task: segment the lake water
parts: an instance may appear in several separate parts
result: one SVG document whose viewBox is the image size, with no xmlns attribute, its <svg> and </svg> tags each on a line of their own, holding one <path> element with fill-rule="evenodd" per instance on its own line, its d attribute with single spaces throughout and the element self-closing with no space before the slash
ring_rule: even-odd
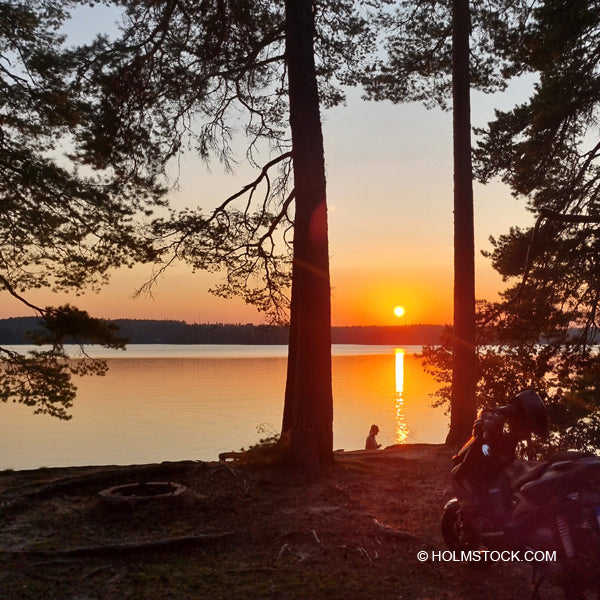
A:
<svg viewBox="0 0 600 600">
<path fill-rule="evenodd" d="M 14 403 L 0 404 L 0 468 L 27 469 L 37 467 L 148 463 L 169 460 L 216 460 L 220 452 L 241 449 L 280 429 L 285 383 L 287 348 L 283 346 L 155 345 L 130 345 L 126 351 L 95 351 L 108 360 L 109 371 L 106 376 L 77 378 L 78 396 L 71 411 L 72 420 L 60 421 L 45 415 L 33 415 L 30 408 Z M 385 446 L 395 443 L 442 443 L 447 432 L 448 418 L 441 409 L 432 409 L 430 396 L 436 386 L 415 355 L 421 347 L 333 345 L 334 447 L 349 450 L 362 448 L 371 424 L 376 423 L 381 430 L 377 440 Z"/>
</svg>

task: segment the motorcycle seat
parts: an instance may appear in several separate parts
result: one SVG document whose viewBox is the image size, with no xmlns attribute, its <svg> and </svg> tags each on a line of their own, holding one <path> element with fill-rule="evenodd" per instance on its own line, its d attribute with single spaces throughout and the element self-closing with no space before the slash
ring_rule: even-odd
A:
<svg viewBox="0 0 600 600">
<path fill-rule="evenodd" d="M 552 466 L 554 471 L 559 471 L 566 470 L 571 467 L 572 462 L 580 459 L 593 457 L 594 455 L 586 452 L 566 451 L 562 451 L 549 456 L 545 461 L 530 463 L 521 460 L 515 467 L 512 478 L 511 487 L 513 492 L 518 491 L 526 484 L 542 477 L 549 467 Z"/>
<path fill-rule="evenodd" d="M 594 470 L 597 474 L 600 467 L 600 461 L 598 458 L 586 457 L 580 460 L 559 461 L 549 464 L 543 474 L 537 478 L 524 483 L 518 491 L 530 502 L 537 504 L 542 504 L 547 501 L 553 495 L 565 490 L 569 486 L 576 484 L 580 484 L 583 480 L 587 479 L 586 475 Z"/>
</svg>

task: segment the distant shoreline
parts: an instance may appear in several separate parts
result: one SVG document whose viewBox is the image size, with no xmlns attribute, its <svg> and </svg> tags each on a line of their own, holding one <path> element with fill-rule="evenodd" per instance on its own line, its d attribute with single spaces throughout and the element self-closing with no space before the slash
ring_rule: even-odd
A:
<svg viewBox="0 0 600 600">
<path fill-rule="evenodd" d="M 288 341 L 288 327 L 279 326 L 244 324 L 189 324 L 183 321 L 169 320 L 152 320 L 116 319 L 109 321 L 119 326 L 119 335 L 127 338 L 130 344 L 230 344 L 253 345 L 286 345 Z M 332 344 L 386 345 L 439 345 L 445 325 L 417 325 L 379 326 L 344 326 L 332 327 Z M 0 344 L 9 345 L 31 344 L 31 340 L 26 333 L 39 328 L 39 319 L 32 317 L 15 317 L 0 320 Z"/>
</svg>

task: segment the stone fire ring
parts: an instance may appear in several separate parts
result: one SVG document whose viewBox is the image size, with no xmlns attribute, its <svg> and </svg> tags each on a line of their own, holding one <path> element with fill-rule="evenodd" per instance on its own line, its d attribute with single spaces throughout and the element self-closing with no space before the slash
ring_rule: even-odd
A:
<svg viewBox="0 0 600 600">
<path fill-rule="evenodd" d="M 140 483 L 121 485 L 108 488 L 99 492 L 101 500 L 113 506 L 132 506 L 157 502 L 171 501 L 179 498 L 188 491 L 186 487 L 180 484 L 171 482 L 146 482 Z"/>
</svg>

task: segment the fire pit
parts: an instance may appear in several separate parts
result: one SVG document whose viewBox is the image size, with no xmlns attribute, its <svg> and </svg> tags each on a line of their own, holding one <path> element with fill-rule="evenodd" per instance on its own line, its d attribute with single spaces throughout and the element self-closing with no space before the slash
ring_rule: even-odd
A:
<svg viewBox="0 0 600 600">
<path fill-rule="evenodd" d="M 180 484 L 171 482 L 142 482 L 144 483 L 129 484 L 116 486 L 100 491 L 99 495 L 102 501 L 114 506 L 132 506 L 154 502 L 167 502 L 181 498 L 189 489 Z"/>
</svg>

